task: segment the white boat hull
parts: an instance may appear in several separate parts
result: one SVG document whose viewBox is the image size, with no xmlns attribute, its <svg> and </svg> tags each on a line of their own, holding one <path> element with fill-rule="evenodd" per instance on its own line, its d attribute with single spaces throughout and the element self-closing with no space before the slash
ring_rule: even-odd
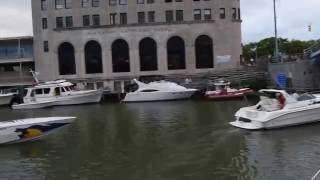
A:
<svg viewBox="0 0 320 180">
<path fill-rule="evenodd" d="M 0 106 L 7 105 L 9 105 L 13 97 L 13 94 L 0 94 Z"/>
<path fill-rule="evenodd" d="M 76 91 L 69 94 L 56 96 L 44 97 L 37 97 L 36 100 L 38 102 L 53 102 L 52 104 L 53 106 L 70 105 L 86 104 L 91 103 L 99 103 L 101 100 L 103 93 L 103 91 L 97 90 L 89 90 L 87 91 L 80 91 L 78 92 Z M 25 97 L 25 102 L 30 102 L 31 100 L 32 99 L 26 98 Z"/>
<path fill-rule="evenodd" d="M 51 117 L 49 118 L 35 118 L 18 120 L 6 122 L 0 122 L 0 144 L 7 144 L 18 143 L 28 141 L 33 141 L 41 138 L 51 133 L 60 128 L 70 124 L 71 123 L 77 118 L 73 117 Z"/>
<path fill-rule="evenodd" d="M 103 93 L 103 91 L 95 90 L 93 91 L 89 91 L 86 93 L 73 94 L 69 96 L 61 96 L 57 98 L 56 99 L 54 105 L 73 105 L 84 104 L 95 103 L 99 103 L 101 100 Z"/>
<path fill-rule="evenodd" d="M 125 102 L 144 102 L 157 101 L 161 101 L 176 100 L 187 99 L 191 97 L 197 90 L 188 90 L 184 91 L 180 91 L 162 92 L 144 92 L 134 93 L 136 92 L 131 93 L 127 93 L 125 97 L 122 101 Z"/>
<path fill-rule="evenodd" d="M 11 108 L 15 110 L 28 109 L 35 109 L 44 108 L 51 107 L 55 105 L 55 102 L 53 101 L 43 101 L 41 102 L 34 102 L 19 104 L 14 104 L 10 107 L 13 107 Z"/>
<path fill-rule="evenodd" d="M 315 104 L 309 106 L 297 109 L 285 110 L 280 110 L 269 115 L 265 114 L 261 119 L 254 118 L 261 112 L 257 112 L 246 109 L 247 108 L 240 109 L 236 115 L 236 121 L 229 123 L 232 125 L 239 128 L 251 130 L 267 129 L 280 128 L 290 126 L 294 126 L 298 125 L 311 123 L 320 121 L 320 104 Z M 253 113 L 257 113 L 256 115 Z"/>
</svg>

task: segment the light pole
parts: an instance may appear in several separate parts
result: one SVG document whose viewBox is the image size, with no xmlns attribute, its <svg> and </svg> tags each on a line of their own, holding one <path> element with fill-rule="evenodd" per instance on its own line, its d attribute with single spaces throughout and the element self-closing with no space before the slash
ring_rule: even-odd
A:
<svg viewBox="0 0 320 180">
<path fill-rule="evenodd" d="M 275 50 L 274 55 L 276 59 L 276 61 L 279 61 L 279 50 L 278 39 L 277 24 L 277 15 L 276 8 L 276 4 L 275 0 L 273 0 L 274 10 L 274 18 L 275 34 Z"/>
</svg>

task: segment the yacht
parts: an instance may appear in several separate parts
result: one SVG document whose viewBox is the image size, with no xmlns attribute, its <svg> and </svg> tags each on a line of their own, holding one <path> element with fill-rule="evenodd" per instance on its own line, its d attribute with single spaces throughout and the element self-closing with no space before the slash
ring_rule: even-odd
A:
<svg viewBox="0 0 320 180">
<path fill-rule="evenodd" d="M 63 105 L 73 105 L 91 103 L 96 103 L 100 102 L 102 97 L 103 91 L 99 90 L 77 90 L 72 83 L 65 80 L 59 80 L 55 81 L 52 81 L 41 83 L 29 88 L 26 88 L 26 94 L 23 98 L 23 104 L 14 104 L 12 107 L 17 109 L 22 107 L 22 109 L 27 108 L 41 108 L 50 106 Z"/>
<path fill-rule="evenodd" d="M 77 118 L 75 117 L 48 117 L 44 118 L 34 118 L 18 120 L 4 122 L 0 122 L 0 144 L 10 144 L 36 140 L 41 138 L 60 128 L 70 124 L 71 123 Z"/>
<path fill-rule="evenodd" d="M 320 121 L 320 97 L 315 96 L 311 94 L 304 94 L 300 95 L 296 94 L 289 94 L 285 91 L 281 90 L 266 89 L 268 90 L 260 90 L 259 93 L 261 94 L 259 103 L 253 106 L 249 107 L 242 108 L 235 114 L 236 120 L 230 123 L 233 126 L 249 130 L 270 129 L 274 128 L 278 128 L 303 124 L 315 122 Z"/>
<path fill-rule="evenodd" d="M 122 101 L 125 102 L 140 102 L 157 101 L 176 100 L 183 99 L 187 99 L 191 97 L 197 90 L 198 89 L 189 89 L 172 82 L 164 81 L 159 81 L 151 82 L 147 84 L 134 79 L 133 81 L 138 85 L 138 89 L 136 91 L 127 93 L 125 97 Z"/>
<path fill-rule="evenodd" d="M 240 98 L 245 96 L 246 94 L 253 93 L 253 90 L 249 88 L 236 89 L 230 88 L 231 83 L 222 79 L 218 80 L 213 83 L 215 89 L 206 91 L 205 96 L 207 99 L 212 100 L 220 100 Z"/>
</svg>

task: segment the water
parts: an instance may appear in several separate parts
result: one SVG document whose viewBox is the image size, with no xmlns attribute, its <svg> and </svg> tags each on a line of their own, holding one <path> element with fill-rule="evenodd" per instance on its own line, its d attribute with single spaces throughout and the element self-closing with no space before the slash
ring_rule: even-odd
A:
<svg viewBox="0 0 320 180">
<path fill-rule="evenodd" d="M 247 180 L 251 179 L 266 180 L 293 180 L 310 179 L 320 167 L 320 124 L 315 124 L 269 131 L 259 131 L 251 132 L 234 128 L 228 125 L 229 121 L 233 120 L 233 114 L 240 107 L 249 104 L 242 101 L 212 102 L 198 101 L 179 101 L 175 102 L 142 103 L 136 104 L 111 104 L 57 107 L 30 111 L 15 111 L 5 108 L 0 108 L 1 120 L 7 120 L 30 117 L 53 116 L 77 116 L 78 120 L 73 124 L 39 141 L 6 146 L 0 146 L 0 179 L 24 180 L 59 179 L 78 179 L 82 180 L 93 179 L 128 180 L 213 180 Z"/>
</svg>

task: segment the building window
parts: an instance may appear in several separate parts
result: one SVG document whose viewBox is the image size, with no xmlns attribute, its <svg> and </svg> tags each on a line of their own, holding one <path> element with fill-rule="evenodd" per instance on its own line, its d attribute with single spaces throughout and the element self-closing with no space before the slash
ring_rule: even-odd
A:
<svg viewBox="0 0 320 180">
<path fill-rule="evenodd" d="M 166 22 L 173 22 L 173 11 L 169 10 L 165 12 L 166 18 Z"/>
<path fill-rule="evenodd" d="M 115 25 L 116 23 L 116 15 L 118 14 L 114 13 L 111 13 L 110 16 L 110 23 L 111 25 Z"/>
<path fill-rule="evenodd" d="M 198 37 L 195 42 L 196 60 L 196 68 L 200 69 L 205 68 L 212 68 L 214 67 L 213 56 L 213 42 L 211 38 L 209 36 L 205 35 L 202 35 Z"/>
<path fill-rule="evenodd" d="M 55 8 L 58 9 L 63 9 L 65 5 L 65 0 L 55 0 Z"/>
<path fill-rule="evenodd" d="M 90 1 L 91 0 L 82 0 L 82 7 L 84 8 L 89 7 Z"/>
<path fill-rule="evenodd" d="M 65 16 L 66 24 L 67 29 L 68 28 L 73 27 L 73 17 L 71 16 L 67 16 L 66 18 Z"/>
<path fill-rule="evenodd" d="M 83 26 L 90 26 L 90 15 L 84 15 L 83 18 Z"/>
<path fill-rule="evenodd" d="M 184 21 L 183 10 L 176 10 L 176 21 Z"/>
<path fill-rule="evenodd" d="M 93 15 L 92 17 L 93 25 L 95 26 L 99 26 L 100 24 L 100 15 Z"/>
<path fill-rule="evenodd" d="M 207 20 L 211 20 L 212 19 L 211 10 L 212 9 L 204 9 L 204 19 Z"/>
<path fill-rule="evenodd" d="M 153 4 L 154 2 L 154 0 L 147 0 L 147 4 Z"/>
<path fill-rule="evenodd" d="M 237 19 L 237 9 L 236 8 L 232 8 L 232 19 L 235 20 Z"/>
<path fill-rule="evenodd" d="M 119 0 L 119 4 L 122 5 L 127 5 L 127 0 Z"/>
<path fill-rule="evenodd" d="M 149 11 L 148 14 L 148 22 L 151 23 L 155 22 L 155 11 Z"/>
<path fill-rule="evenodd" d="M 226 12 L 225 8 L 220 8 L 220 19 L 225 19 L 226 17 Z"/>
<path fill-rule="evenodd" d="M 125 40 L 119 39 L 112 43 L 112 56 L 113 72 L 130 72 L 130 60 L 129 51 L 129 47 L 128 43 Z"/>
<path fill-rule="evenodd" d="M 60 75 L 71 75 L 76 74 L 75 57 L 75 53 L 73 45 L 69 43 L 65 42 L 66 43 L 62 43 L 58 48 L 58 53 L 59 71 Z"/>
<path fill-rule="evenodd" d="M 144 4 L 144 0 L 137 0 L 137 4 Z"/>
<path fill-rule="evenodd" d="M 45 0 L 41 0 L 41 10 L 45 11 L 46 9 L 47 11 L 47 1 Z"/>
<path fill-rule="evenodd" d="M 67 9 L 71 9 L 72 7 L 72 0 L 65 0 L 65 8 Z"/>
<path fill-rule="evenodd" d="M 168 69 L 171 70 L 175 70 L 184 69 L 186 68 L 185 57 L 185 45 L 184 41 L 181 37 L 175 36 L 171 38 L 170 38 L 167 43 L 167 51 L 168 65 Z"/>
<path fill-rule="evenodd" d="M 101 47 L 99 43 L 95 41 L 89 41 L 85 46 L 85 59 L 86 73 L 89 74 L 103 73 L 102 59 L 102 51 Z"/>
<path fill-rule="evenodd" d="M 56 17 L 56 28 L 63 28 L 63 18 L 61 17 Z"/>
<path fill-rule="evenodd" d="M 47 29 L 48 27 L 47 18 L 42 18 L 42 27 L 43 29 Z"/>
<path fill-rule="evenodd" d="M 143 24 L 141 23 L 145 23 L 145 13 L 143 12 L 138 12 L 138 23 Z"/>
<path fill-rule="evenodd" d="M 120 24 L 127 24 L 127 13 L 120 13 Z"/>
<path fill-rule="evenodd" d="M 110 6 L 114 6 L 117 5 L 117 0 L 109 0 L 109 4 Z"/>
<path fill-rule="evenodd" d="M 201 20 L 201 10 L 199 9 L 195 9 L 194 12 L 194 20 Z"/>
<path fill-rule="evenodd" d="M 100 0 L 92 0 L 92 7 L 99 7 L 99 4 Z"/>
<path fill-rule="evenodd" d="M 158 69 L 157 60 L 157 45 L 155 41 L 153 39 L 149 38 L 144 38 L 144 39 L 140 41 L 139 46 L 140 64 L 140 70 L 143 71 L 155 71 Z"/>
<path fill-rule="evenodd" d="M 44 52 L 49 52 L 49 45 L 48 41 L 44 41 L 43 44 L 43 48 Z"/>
</svg>

